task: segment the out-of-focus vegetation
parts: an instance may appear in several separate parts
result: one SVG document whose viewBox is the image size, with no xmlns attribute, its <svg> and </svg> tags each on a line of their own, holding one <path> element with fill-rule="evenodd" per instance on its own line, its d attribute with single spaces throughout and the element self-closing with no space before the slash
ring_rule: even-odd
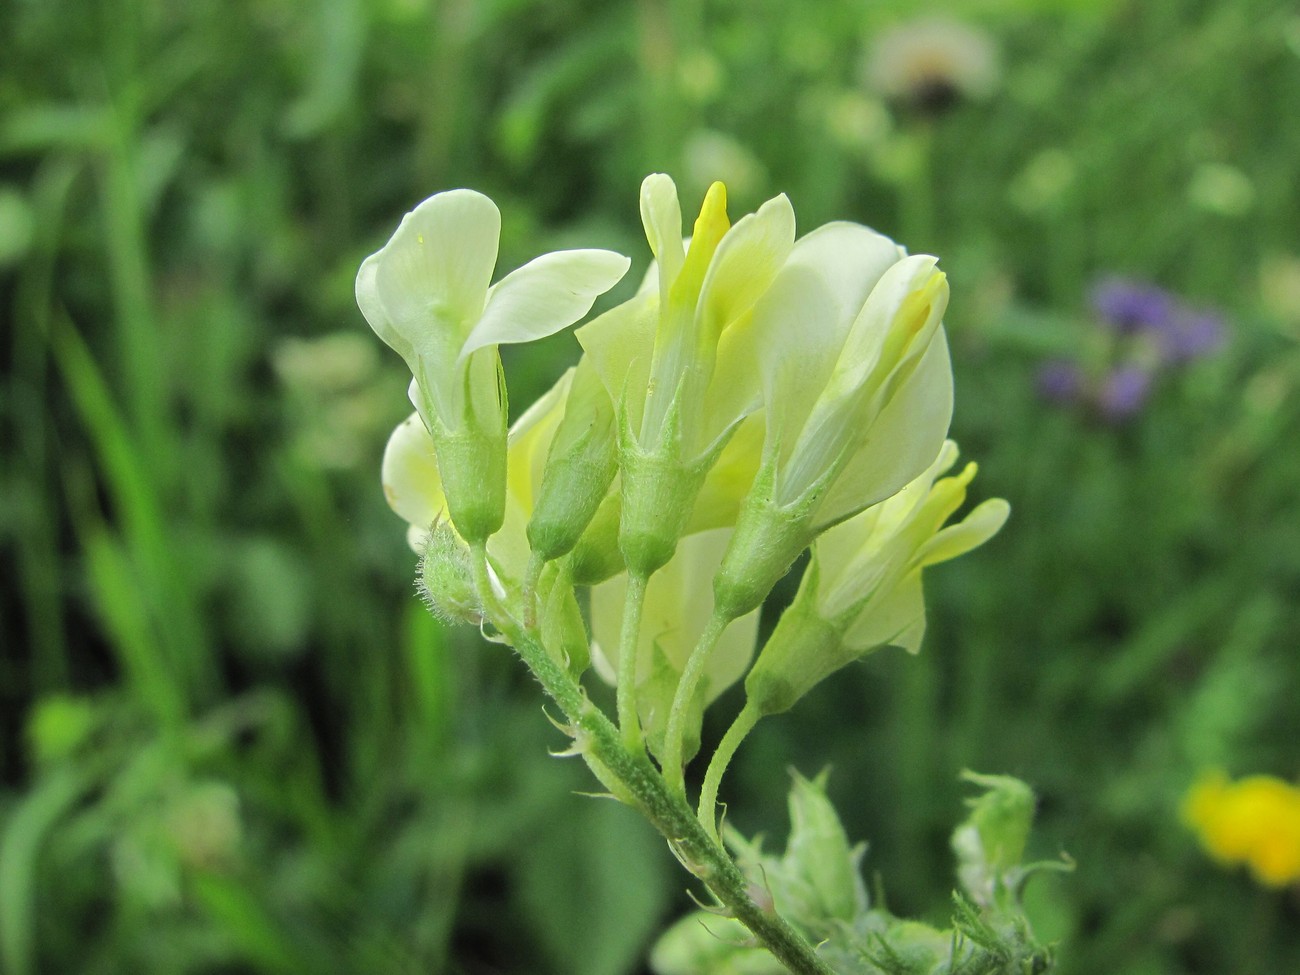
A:
<svg viewBox="0 0 1300 975">
<path fill-rule="evenodd" d="M 1300 971 L 1300 899 L 1209 861 L 1178 817 L 1183 794 L 1203 770 L 1300 776 L 1300 113 L 1300 16 L 1285 3 L 974 0 L 960 9 L 997 49 L 996 76 L 967 98 L 880 95 L 868 54 L 890 28 L 925 11 L 919 4 L 531 0 L 100 0 L 75 6 L 16 0 L 0 7 L 0 450 L 0 971 L 31 972 L 559 972 L 604 975 L 641 970 L 651 939 L 690 907 L 670 854 L 627 809 L 571 795 L 592 785 L 581 767 L 550 760 L 537 688 L 502 650 L 432 621 L 412 596 L 413 557 L 377 486 L 387 430 L 405 414 L 403 368 L 368 332 L 351 298 L 355 269 L 411 206 L 434 191 L 465 184 L 493 195 L 505 215 L 502 268 L 574 242 L 624 251 L 645 267 L 635 194 L 645 172 L 673 172 L 688 199 L 723 178 L 739 213 L 785 190 L 807 228 L 836 217 L 860 220 L 941 259 L 954 287 L 948 322 L 959 392 L 954 436 L 981 465 L 980 491 L 1012 501 L 1012 523 L 983 553 L 933 574 L 930 633 L 920 658 L 875 657 L 754 734 L 729 781 L 731 821 L 781 834 L 788 769 L 836 765 L 830 788 L 850 836 L 872 838 L 866 869 L 884 875 L 895 912 L 946 919 L 961 767 L 1019 775 L 1042 795 L 1036 853 L 1074 856 L 1078 872 L 1030 887 L 1031 912 L 1069 974 Z M 1223 345 L 1174 369 L 1132 336 L 1109 333 L 1088 302 L 1095 282 L 1115 275 L 1152 282 L 1226 322 Z M 1116 361 L 1143 363 L 1149 380 L 1132 409 L 1108 412 L 1095 395 L 1043 397 L 1043 366 L 1064 358 L 1101 384 Z M 563 335 L 507 359 L 513 404 L 526 405 L 577 353 Z"/>
</svg>

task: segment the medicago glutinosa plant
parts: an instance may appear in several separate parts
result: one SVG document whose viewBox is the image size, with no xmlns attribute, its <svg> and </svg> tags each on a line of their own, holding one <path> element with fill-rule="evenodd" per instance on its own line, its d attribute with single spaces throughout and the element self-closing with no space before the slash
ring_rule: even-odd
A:
<svg viewBox="0 0 1300 975">
<path fill-rule="evenodd" d="M 950 291 L 935 257 L 913 254 L 861 224 L 834 221 L 797 238 L 792 203 L 782 194 L 731 224 L 723 184 L 713 184 L 686 239 L 676 187 L 659 173 L 641 185 L 640 212 L 654 261 L 634 296 L 576 329 L 583 357 L 510 427 L 500 345 L 538 340 L 578 322 L 629 270 L 629 258 L 601 249 L 544 254 L 493 283 L 501 215 L 488 197 L 465 188 L 438 193 L 406 215 L 388 243 L 361 265 L 356 296 L 369 325 L 410 366 L 413 414 L 393 432 L 381 473 L 388 503 L 409 523 L 409 543 L 421 554 L 420 585 L 432 610 L 513 647 L 563 714 L 563 731 L 607 792 L 644 814 L 713 897 L 712 920 L 670 931 L 653 955 L 663 973 L 781 970 L 800 972 L 1027 972 L 1047 970 L 1051 955 L 1034 943 L 1017 901 L 1034 796 L 1013 778 L 972 776 L 984 791 L 954 839 L 962 888 L 951 932 L 895 918 L 866 894 L 852 849 L 819 781 L 797 779 L 791 797 L 792 837 L 784 858 L 770 857 L 718 822 L 720 784 L 734 753 L 761 718 L 787 711 L 815 685 L 854 660 L 891 645 L 918 652 L 925 627 L 922 571 L 981 545 L 1002 527 L 1010 509 L 1003 499 L 985 500 L 955 522 L 977 467 L 956 468 L 957 446 L 946 438 L 952 411 L 952 373 L 942 320 Z M 730 685 L 744 680 L 745 702 L 712 755 L 700 756 L 702 714 Z M 756 653 L 759 608 L 775 584 L 810 550 L 801 585 L 766 642 Z M 583 683 L 596 678 L 615 686 L 614 714 L 597 707 Z M 707 768 L 692 806 L 683 769 L 694 759 Z"/>
</svg>

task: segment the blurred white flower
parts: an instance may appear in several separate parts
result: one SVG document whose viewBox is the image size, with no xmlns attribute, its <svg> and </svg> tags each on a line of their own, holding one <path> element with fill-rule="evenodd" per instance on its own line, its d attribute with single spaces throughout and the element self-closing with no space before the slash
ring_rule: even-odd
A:
<svg viewBox="0 0 1300 975">
<path fill-rule="evenodd" d="M 987 98 L 998 87 L 1001 75 L 997 43 L 987 32 L 949 18 L 931 17 L 901 24 L 877 36 L 869 48 L 865 68 L 865 79 L 869 87 L 882 95 L 925 113 L 941 112 L 960 100 Z"/>
</svg>

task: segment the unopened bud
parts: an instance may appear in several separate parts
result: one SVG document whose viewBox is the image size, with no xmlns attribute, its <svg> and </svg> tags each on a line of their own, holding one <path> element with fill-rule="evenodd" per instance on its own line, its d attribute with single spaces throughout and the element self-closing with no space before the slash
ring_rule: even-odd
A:
<svg viewBox="0 0 1300 975">
<path fill-rule="evenodd" d="M 604 499 L 572 552 L 570 569 L 573 584 L 580 586 L 593 586 L 605 581 L 625 570 L 625 566 L 618 544 L 619 527 L 622 507 L 620 495 L 616 490 Z"/>
<path fill-rule="evenodd" d="M 434 615 L 449 623 L 465 622 L 478 624 L 482 617 L 482 608 L 474 585 L 468 548 L 446 521 L 439 521 L 432 526 L 424 547 L 417 587 L 425 604 Z"/>
<path fill-rule="evenodd" d="M 545 561 L 552 561 L 571 551 L 590 522 L 605 496 L 618 469 L 613 407 L 589 359 L 583 359 L 576 370 L 568 394 L 564 415 L 549 449 L 539 495 L 527 530 L 530 548 Z"/>
<path fill-rule="evenodd" d="M 579 677 L 590 664 L 590 638 L 574 593 L 574 587 L 565 574 L 551 566 L 543 574 L 539 584 L 539 592 L 543 594 L 541 620 L 543 646 L 575 677 Z"/>
</svg>

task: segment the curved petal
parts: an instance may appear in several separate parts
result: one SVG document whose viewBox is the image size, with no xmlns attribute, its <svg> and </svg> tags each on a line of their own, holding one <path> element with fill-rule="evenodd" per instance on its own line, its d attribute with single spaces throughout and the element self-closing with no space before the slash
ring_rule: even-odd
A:
<svg viewBox="0 0 1300 975">
<path fill-rule="evenodd" d="M 612 288 L 623 276 L 630 265 L 630 259 L 611 251 L 591 249 L 554 252 L 541 256 L 512 272 L 492 287 L 481 317 L 470 333 L 459 353 L 461 361 L 478 349 L 495 345 L 533 341 L 557 332 L 583 317 L 590 309 L 596 297 Z"/>
<path fill-rule="evenodd" d="M 870 601 L 845 634 L 844 641 L 846 646 L 855 651 L 862 652 L 884 646 L 901 646 L 913 654 L 919 650 L 925 627 L 925 610 L 921 575 L 920 571 L 913 571 L 889 591 Z"/>
<path fill-rule="evenodd" d="M 782 194 L 764 203 L 754 214 L 746 215 L 729 230 L 718 245 L 705 275 L 696 313 L 703 330 L 698 341 L 711 347 L 725 327 L 749 310 L 772 283 L 774 277 L 791 252 L 794 243 L 795 215 L 788 198 Z"/>
<path fill-rule="evenodd" d="M 935 330 L 939 328 L 948 298 L 946 280 L 936 267 L 938 259 L 928 255 L 911 255 L 892 265 L 875 285 L 849 330 L 827 387 L 827 400 L 850 396 L 868 384 L 878 389 L 899 369 L 910 369 L 930 343 Z"/>
<path fill-rule="evenodd" d="M 618 407 L 624 404 L 624 392 L 628 393 L 629 418 L 634 428 L 639 427 L 652 362 L 659 305 L 657 294 L 650 293 L 636 297 L 613 308 L 577 330 L 575 336 L 590 360 L 612 402 Z"/>
<path fill-rule="evenodd" d="M 682 214 L 675 184 L 666 174 L 656 173 L 646 177 L 640 189 L 640 209 L 643 226 L 658 268 L 656 283 L 662 302 L 667 305 L 667 294 L 682 268 L 686 251 L 682 238 Z"/>
<path fill-rule="evenodd" d="M 861 224 L 847 221 L 832 221 L 801 237 L 794 245 L 787 266 L 814 268 L 822 274 L 831 288 L 842 314 L 849 314 L 848 326 L 886 270 L 907 256 L 906 250 L 889 238 Z"/>
<path fill-rule="evenodd" d="M 819 529 L 836 523 L 894 494 L 933 463 L 943 444 L 951 420 L 953 398 L 952 375 L 946 336 L 941 326 L 915 371 L 881 411 L 858 450 L 831 487 L 818 510 L 816 518 Z"/>
<path fill-rule="evenodd" d="M 383 251 L 367 257 L 361 265 L 355 282 L 355 293 L 357 304 L 368 323 L 380 339 L 409 363 L 413 358 L 413 348 L 411 342 L 394 327 L 379 295 L 376 279 Z"/>
<path fill-rule="evenodd" d="M 784 269 L 755 308 L 749 328 L 763 384 L 769 443 L 780 444 L 786 454 L 793 449 L 796 439 L 824 386 L 842 343 L 843 328 L 836 321 L 842 318 L 827 281 L 815 268 L 798 265 Z"/>
<path fill-rule="evenodd" d="M 445 511 L 446 505 L 442 490 L 433 441 L 418 414 L 414 413 L 394 429 L 386 446 L 382 462 L 381 477 L 385 496 L 391 508 L 423 536 L 429 528 Z"/>
<path fill-rule="evenodd" d="M 461 189 L 435 194 L 406 215 L 388 243 L 373 258 L 373 270 L 365 271 L 367 292 L 362 308 L 381 306 L 389 327 L 413 347 L 415 352 L 446 359 L 448 350 L 457 350 L 482 311 L 496 260 L 500 226 L 500 213 L 490 198 L 474 191 Z"/>
<path fill-rule="evenodd" d="M 1004 525 L 1010 515 L 1010 505 L 1003 498 L 991 498 L 978 505 L 959 523 L 942 529 L 920 549 L 914 561 L 918 568 L 932 565 L 958 557 L 980 546 L 993 537 Z"/>
<path fill-rule="evenodd" d="M 758 358 L 773 436 L 789 450 L 833 368 L 849 329 L 872 288 L 888 268 L 904 255 L 903 249 L 884 236 L 856 223 L 833 221 L 798 239 L 771 287 L 754 308 L 751 342 Z"/>
</svg>

